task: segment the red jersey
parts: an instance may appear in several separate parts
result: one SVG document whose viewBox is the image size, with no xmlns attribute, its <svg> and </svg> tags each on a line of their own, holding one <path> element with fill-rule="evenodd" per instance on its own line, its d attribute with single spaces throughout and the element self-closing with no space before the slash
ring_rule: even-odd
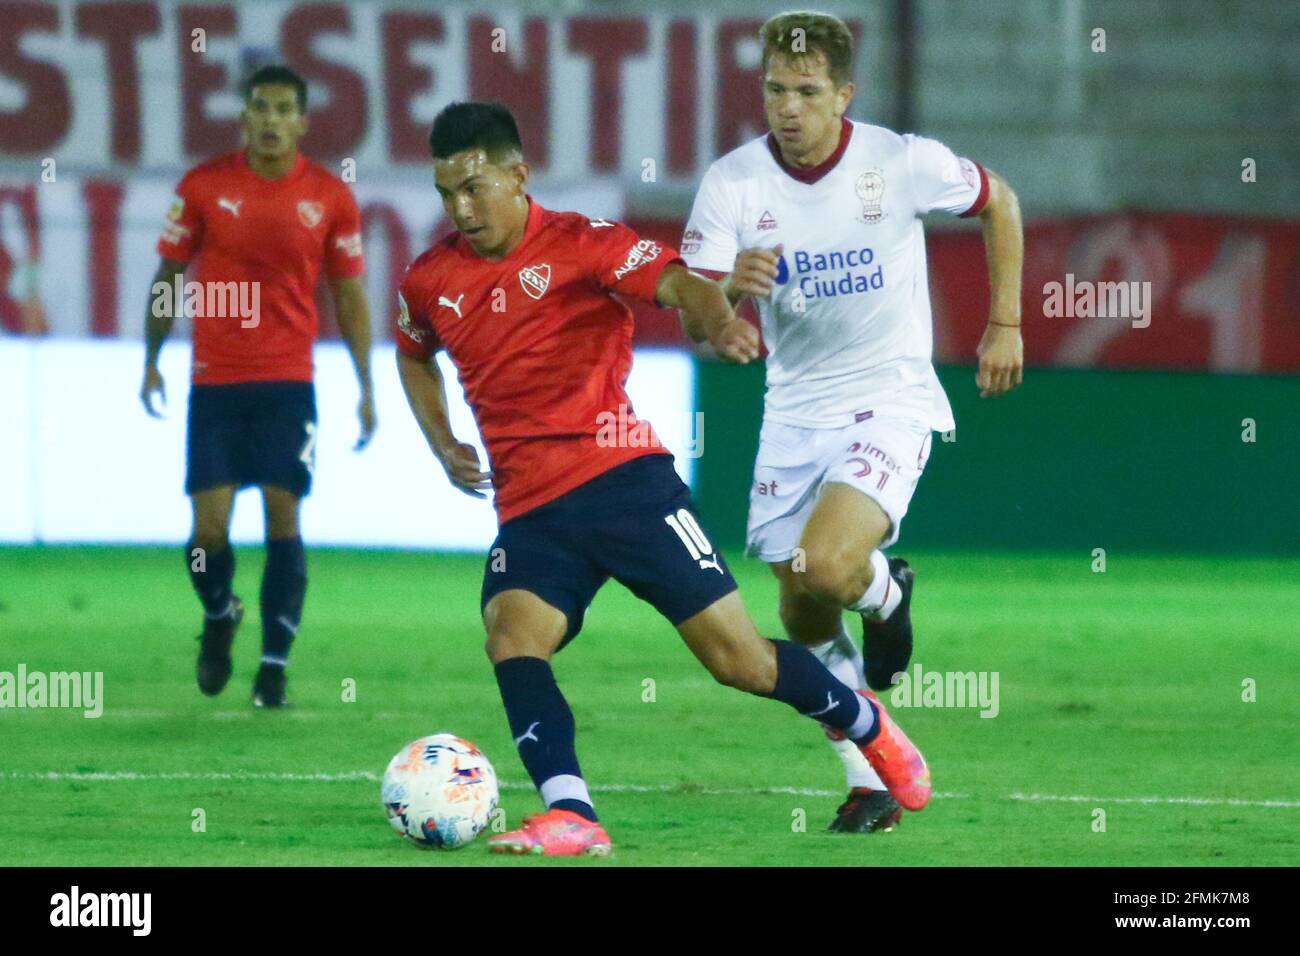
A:
<svg viewBox="0 0 1300 956">
<path fill-rule="evenodd" d="M 289 174 L 270 181 L 253 172 L 243 151 L 215 158 L 190 170 L 179 185 L 156 250 L 164 259 L 182 264 L 198 258 L 191 280 L 206 289 L 217 283 L 258 283 L 256 325 L 225 309 L 225 316 L 201 315 L 194 317 L 192 379 L 195 384 L 223 384 L 271 380 L 312 381 L 312 345 L 319 327 L 314 294 L 323 264 L 330 278 L 356 277 L 364 271 L 358 208 L 350 189 L 323 167 L 299 155 Z M 244 291 L 244 302 L 253 301 L 251 291 Z"/>
<path fill-rule="evenodd" d="M 608 470 L 641 455 L 666 452 L 647 424 L 636 421 L 624 386 L 632 363 L 633 320 L 630 309 L 611 295 L 617 293 L 654 302 L 658 279 L 665 266 L 681 260 L 675 251 L 639 237 L 628 227 L 574 213 L 547 211 L 531 200 L 526 230 L 517 247 L 499 263 L 480 257 L 459 233 L 447 237 L 415 260 L 401 284 L 396 344 L 403 354 L 427 362 L 438 348 L 445 348 L 455 365 L 490 458 L 499 521 L 503 523 L 552 500 Z"/>
</svg>

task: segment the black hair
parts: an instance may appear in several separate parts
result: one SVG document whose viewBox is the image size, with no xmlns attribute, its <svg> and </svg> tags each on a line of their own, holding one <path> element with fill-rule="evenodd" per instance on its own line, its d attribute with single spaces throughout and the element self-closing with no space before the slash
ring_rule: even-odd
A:
<svg viewBox="0 0 1300 956">
<path fill-rule="evenodd" d="M 491 162 L 498 162 L 511 153 L 522 155 L 522 144 L 515 119 L 507 107 L 497 102 L 455 102 L 442 109 L 435 118 L 429 140 L 432 157 L 436 159 L 444 159 L 467 149 L 482 148 Z"/>
<path fill-rule="evenodd" d="M 272 64 L 260 67 L 244 82 L 243 89 L 245 102 L 250 101 L 255 86 L 271 84 L 291 86 L 295 92 L 300 113 L 305 115 L 307 111 L 307 84 L 296 72 L 285 66 Z"/>
</svg>

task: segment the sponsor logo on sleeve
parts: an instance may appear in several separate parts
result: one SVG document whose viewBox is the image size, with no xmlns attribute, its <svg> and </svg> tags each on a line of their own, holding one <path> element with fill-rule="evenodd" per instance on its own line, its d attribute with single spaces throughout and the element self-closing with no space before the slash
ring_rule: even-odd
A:
<svg viewBox="0 0 1300 956">
<path fill-rule="evenodd" d="M 178 245 L 190 235 L 191 231 L 178 223 L 170 222 L 166 222 L 164 226 L 161 238 L 163 242 L 174 245 Z"/>
<path fill-rule="evenodd" d="M 415 327 L 410 316 L 407 302 L 399 291 L 398 296 L 399 309 L 398 326 L 402 333 L 414 341 L 422 344 L 425 340 L 425 333 Z"/>
<path fill-rule="evenodd" d="M 622 266 L 615 270 L 614 277 L 616 281 L 621 279 L 642 266 L 657 259 L 662 252 L 662 246 L 653 240 L 642 239 L 629 249 L 627 256 Z"/>
<path fill-rule="evenodd" d="M 335 246 L 343 252 L 347 257 L 357 258 L 362 256 L 362 246 L 361 233 L 359 232 L 338 236 L 335 241 Z"/>
<path fill-rule="evenodd" d="M 702 247 L 703 235 L 700 230 L 692 227 L 688 227 L 683 234 L 680 247 L 683 254 L 693 254 L 699 252 Z"/>
</svg>

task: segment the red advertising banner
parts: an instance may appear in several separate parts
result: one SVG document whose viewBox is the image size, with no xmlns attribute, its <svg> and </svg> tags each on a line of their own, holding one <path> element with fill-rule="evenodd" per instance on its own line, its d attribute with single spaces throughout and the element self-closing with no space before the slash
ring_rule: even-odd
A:
<svg viewBox="0 0 1300 956">
<path fill-rule="evenodd" d="M 1300 371 L 1300 223 L 1175 214 L 1126 214 L 1041 220 L 1027 224 L 1022 305 L 1026 361 L 1031 364 L 1076 367 L 1192 369 L 1243 373 Z M 971 364 L 988 316 L 989 292 L 983 245 L 979 230 L 929 230 L 927 244 L 937 363 Z M 659 310 L 638 309 L 638 337 L 642 344 L 683 342 L 674 317 Z M 683 223 L 659 220 L 632 223 L 643 233 L 677 243 Z"/>
</svg>

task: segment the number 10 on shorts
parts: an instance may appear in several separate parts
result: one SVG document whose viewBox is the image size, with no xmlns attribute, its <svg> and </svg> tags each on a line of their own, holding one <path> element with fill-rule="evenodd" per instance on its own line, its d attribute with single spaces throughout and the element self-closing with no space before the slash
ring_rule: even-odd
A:
<svg viewBox="0 0 1300 956">
<path fill-rule="evenodd" d="M 687 508 L 681 508 L 676 513 L 665 516 L 664 520 L 673 530 L 689 552 L 693 560 L 698 561 L 700 568 L 712 568 L 722 573 L 718 559 L 713 557 L 714 549 L 693 513 Z"/>
</svg>

